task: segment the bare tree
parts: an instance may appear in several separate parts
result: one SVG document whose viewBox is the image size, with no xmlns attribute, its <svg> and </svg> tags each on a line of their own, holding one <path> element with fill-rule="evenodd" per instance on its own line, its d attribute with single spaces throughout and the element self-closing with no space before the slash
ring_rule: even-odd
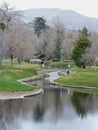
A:
<svg viewBox="0 0 98 130">
<path fill-rule="evenodd" d="M 34 52 L 36 53 L 34 53 L 37 58 L 41 58 L 43 60 L 47 60 L 51 58 L 52 56 L 53 58 L 54 44 L 54 31 L 51 29 L 47 29 L 44 34 L 43 32 L 40 36 L 40 37 L 35 36 L 37 35 L 33 35 L 33 40 Z"/>
<path fill-rule="evenodd" d="M 2 5 L 0 5 L 0 21 L 5 24 L 5 28 L 7 29 L 11 26 L 12 26 L 13 23 L 17 23 L 20 15 L 19 14 L 19 13 L 14 10 L 15 9 L 11 7 L 5 2 L 4 1 Z"/>
<path fill-rule="evenodd" d="M 86 50 L 85 56 L 84 54 L 83 56 L 86 62 L 86 64 L 91 66 L 95 64 L 95 60 L 97 56 L 98 58 L 98 34 L 96 33 L 91 33 L 90 38 L 91 43 L 92 43 L 90 48 Z"/>
<path fill-rule="evenodd" d="M 66 31 L 62 45 L 63 50 L 63 54 L 66 60 L 67 59 L 71 59 L 71 57 L 72 49 L 73 49 L 75 45 L 74 46 L 74 41 L 76 41 L 78 37 L 79 33 L 78 31 L 71 31 L 73 30 L 69 31 L 71 30 L 66 30 Z"/>
<path fill-rule="evenodd" d="M 17 29 L 17 56 L 19 60 L 20 63 L 22 63 L 22 69 L 23 67 L 23 61 L 26 59 L 30 59 L 31 56 L 32 58 L 33 53 L 32 38 L 32 30 L 26 26 L 24 25 L 19 25 Z"/>
<path fill-rule="evenodd" d="M 10 57 L 11 61 L 11 65 L 10 65 L 12 69 L 13 65 L 13 60 L 17 55 L 17 38 L 18 40 L 17 32 L 15 28 L 16 27 L 11 27 L 8 33 L 7 32 L 6 43 L 7 43 L 6 46 L 6 55 Z"/>
<path fill-rule="evenodd" d="M 0 31 L 0 72 L 2 72 L 2 63 L 3 57 L 5 53 L 5 49 L 6 43 L 5 42 L 6 32 L 1 30 Z"/>
<path fill-rule="evenodd" d="M 63 39 L 64 41 L 65 28 L 64 24 L 60 21 L 59 17 L 57 17 L 54 22 L 54 26 L 55 36 L 55 42 L 54 40 L 55 43 L 54 56 L 57 60 L 61 60 L 61 54 Z"/>
<path fill-rule="evenodd" d="M 9 7 L 7 3 L 2 3 L 4 4 L 0 5 L 0 68 L 2 68 L 1 65 L 2 65 L 2 61 L 4 53 L 6 49 L 6 44 L 5 40 L 6 42 L 5 38 L 6 40 L 6 35 L 8 31 L 8 30 L 12 24 L 13 22 L 13 20 L 14 22 L 16 18 L 14 17 L 16 17 L 15 13 L 12 9 L 12 8 Z"/>
</svg>

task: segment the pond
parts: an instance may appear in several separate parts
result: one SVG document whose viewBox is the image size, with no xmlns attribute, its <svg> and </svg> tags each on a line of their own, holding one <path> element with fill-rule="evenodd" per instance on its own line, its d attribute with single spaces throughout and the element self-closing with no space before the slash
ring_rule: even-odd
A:
<svg viewBox="0 0 98 130">
<path fill-rule="evenodd" d="M 0 100 L 0 130 L 61 130 L 98 130 L 98 95 L 88 94 L 84 93 L 80 93 L 67 90 L 63 90 L 62 88 L 46 88 L 45 90 L 44 88 L 44 93 L 33 97 L 30 97 L 22 99 Z"/>
</svg>

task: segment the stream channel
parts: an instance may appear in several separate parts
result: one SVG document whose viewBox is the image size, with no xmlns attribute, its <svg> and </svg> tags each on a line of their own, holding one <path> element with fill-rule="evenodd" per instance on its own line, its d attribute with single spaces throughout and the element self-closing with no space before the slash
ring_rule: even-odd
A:
<svg viewBox="0 0 98 130">
<path fill-rule="evenodd" d="M 0 130 L 61 130 L 98 130 L 98 95 L 83 93 L 76 92 L 74 91 L 70 91 L 66 89 L 62 89 L 61 87 L 56 88 L 51 87 L 48 81 L 48 80 L 52 80 L 56 78 L 57 74 L 54 72 L 55 73 L 51 73 L 49 78 L 44 80 L 41 82 L 37 81 L 38 85 L 40 85 L 44 83 L 44 92 L 36 96 L 28 97 L 21 99 L 12 99 L 0 100 Z"/>
</svg>

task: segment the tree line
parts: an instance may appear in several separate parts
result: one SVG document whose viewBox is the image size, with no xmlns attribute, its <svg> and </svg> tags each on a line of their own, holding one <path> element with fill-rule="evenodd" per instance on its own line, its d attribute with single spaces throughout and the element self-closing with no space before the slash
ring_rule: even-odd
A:
<svg viewBox="0 0 98 130">
<path fill-rule="evenodd" d="M 70 30 L 66 29 L 64 23 L 57 16 L 53 21 L 53 25 L 50 27 L 47 23 L 46 19 L 43 17 L 35 17 L 35 18 L 31 23 L 27 24 L 23 21 L 22 22 L 22 17 L 20 13 L 9 7 L 8 3 L 3 3 L 3 5 L 0 5 L 0 71 L 2 67 L 2 61 L 4 57 L 10 58 L 11 62 L 11 68 L 13 65 L 13 58 L 17 58 L 19 63 L 23 63 L 23 61 L 29 61 L 29 59 L 34 58 L 40 58 L 43 60 L 55 60 L 57 61 L 69 59 L 74 59 L 75 63 L 77 66 L 85 68 L 86 65 L 92 65 L 94 62 L 95 58 L 97 55 L 97 50 L 98 42 L 97 44 L 98 33 L 94 32 L 88 32 L 87 28 L 85 27 L 82 29 L 78 31 L 74 30 Z"/>
</svg>

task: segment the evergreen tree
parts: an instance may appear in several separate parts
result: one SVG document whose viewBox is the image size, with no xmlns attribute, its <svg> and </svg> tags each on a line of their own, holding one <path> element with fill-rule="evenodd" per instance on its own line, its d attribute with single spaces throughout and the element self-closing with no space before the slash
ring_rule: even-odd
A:
<svg viewBox="0 0 98 130">
<path fill-rule="evenodd" d="M 62 62 L 62 45 L 64 38 L 65 32 L 65 28 L 63 23 L 57 18 L 55 22 L 55 28 L 54 26 L 55 34 L 55 43 L 54 54 L 54 58 L 56 58 L 56 60 L 60 61 L 61 60 Z"/>
<path fill-rule="evenodd" d="M 35 17 L 34 21 L 33 26 L 35 33 L 36 35 L 37 33 L 38 38 L 42 32 L 45 31 L 47 26 L 46 25 L 46 20 L 42 17 Z"/>
<path fill-rule="evenodd" d="M 84 27 L 83 30 L 80 32 L 82 32 L 81 35 L 77 41 L 76 40 L 75 49 L 74 47 L 71 57 L 72 55 L 72 58 L 77 66 L 80 67 L 85 68 L 86 67 L 85 62 L 85 60 L 83 58 L 83 54 L 85 54 L 87 47 L 88 49 L 91 45 L 91 43 L 88 38 L 88 32 Z"/>
<path fill-rule="evenodd" d="M 58 60 L 60 60 L 61 56 L 61 39 L 58 37 L 56 40 L 55 48 L 54 53 L 55 58 Z"/>
<path fill-rule="evenodd" d="M 84 26 L 81 32 L 81 35 L 89 37 L 87 36 L 89 36 L 87 28 Z"/>
<path fill-rule="evenodd" d="M 3 31 L 5 28 L 5 24 L 2 22 L 0 22 L 0 29 Z"/>
</svg>

